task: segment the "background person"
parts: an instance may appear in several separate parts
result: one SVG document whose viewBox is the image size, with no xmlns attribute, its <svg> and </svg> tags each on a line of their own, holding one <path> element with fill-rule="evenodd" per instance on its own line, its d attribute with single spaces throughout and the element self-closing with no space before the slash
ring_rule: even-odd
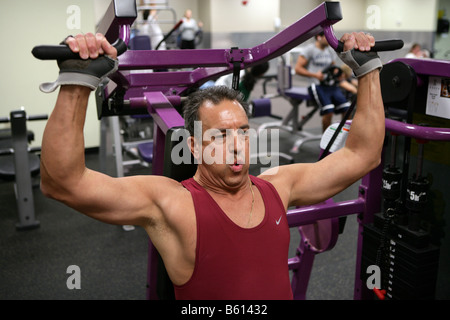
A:
<svg viewBox="0 0 450 320">
<path fill-rule="evenodd" d="M 183 19 L 183 23 L 179 26 L 180 38 L 181 42 L 180 47 L 182 49 L 195 49 L 196 47 L 195 40 L 198 33 L 200 32 L 203 25 L 201 22 L 197 23 L 195 19 L 192 18 L 192 10 L 188 8 L 185 12 Z"/>
<path fill-rule="evenodd" d="M 320 114 L 322 118 L 322 130 L 323 132 L 331 125 L 333 114 L 340 114 L 344 115 L 347 110 L 350 106 L 350 103 L 337 85 L 333 84 L 323 83 L 326 79 L 325 70 L 329 69 L 334 66 L 337 57 L 335 52 L 329 45 L 324 34 L 321 33 L 315 36 L 315 42 L 302 47 L 295 66 L 295 70 L 296 74 L 306 77 L 309 81 L 310 85 L 309 90 L 314 98 L 316 104 L 320 105 Z"/>
<path fill-rule="evenodd" d="M 426 50 L 423 50 L 420 44 L 416 43 L 414 43 L 411 47 L 410 51 L 406 54 L 405 58 L 428 58 L 429 56 L 429 55 Z"/>
</svg>

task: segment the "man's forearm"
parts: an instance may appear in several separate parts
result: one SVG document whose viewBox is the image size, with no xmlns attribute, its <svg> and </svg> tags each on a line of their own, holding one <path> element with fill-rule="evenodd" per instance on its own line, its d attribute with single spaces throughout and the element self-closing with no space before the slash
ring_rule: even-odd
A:
<svg viewBox="0 0 450 320">
<path fill-rule="evenodd" d="M 41 186 L 43 193 L 49 196 L 58 197 L 54 192 L 63 193 L 68 191 L 71 186 L 75 185 L 77 180 L 83 175 L 85 169 L 84 148 L 84 137 L 83 132 L 88 101 L 90 92 L 89 88 L 78 86 L 62 86 L 59 93 L 54 109 L 47 123 L 43 137 L 41 159 Z"/>
<path fill-rule="evenodd" d="M 297 74 L 301 76 L 312 78 L 318 78 L 316 73 L 313 73 L 308 70 L 302 66 L 296 66 L 295 69 L 296 74 Z"/>
<path fill-rule="evenodd" d="M 355 115 L 352 122 L 350 133 L 346 142 L 346 147 L 355 152 L 372 167 L 377 165 L 380 159 L 381 151 L 384 139 L 385 129 L 384 107 L 382 99 L 380 86 L 379 71 L 375 70 L 364 76 L 359 78 L 359 84 L 357 98 L 357 106 Z"/>
</svg>

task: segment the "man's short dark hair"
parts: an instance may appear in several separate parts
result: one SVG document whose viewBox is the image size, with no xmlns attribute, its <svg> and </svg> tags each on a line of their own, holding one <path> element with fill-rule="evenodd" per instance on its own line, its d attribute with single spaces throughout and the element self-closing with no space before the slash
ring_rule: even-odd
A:
<svg viewBox="0 0 450 320">
<path fill-rule="evenodd" d="M 321 36 L 321 37 L 325 36 L 324 32 L 322 32 L 316 35 L 315 34 L 315 39 L 316 41 L 319 36 Z"/>
<path fill-rule="evenodd" d="M 190 95 L 184 105 L 183 110 L 183 115 L 185 122 L 185 127 L 189 132 L 191 136 L 194 136 L 194 122 L 199 120 L 199 108 L 206 102 L 210 102 L 215 105 L 216 105 L 225 100 L 236 101 L 241 104 L 247 116 L 249 116 L 249 108 L 247 103 L 243 99 L 243 94 L 240 92 L 229 88 L 225 86 L 213 86 L 205 89 L 196 91 Z"/>
</svg>

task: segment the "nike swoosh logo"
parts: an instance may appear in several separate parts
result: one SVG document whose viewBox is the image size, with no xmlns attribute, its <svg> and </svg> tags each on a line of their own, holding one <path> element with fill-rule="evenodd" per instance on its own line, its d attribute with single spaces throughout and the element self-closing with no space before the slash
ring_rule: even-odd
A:
<svg viewBox="0 0 450 320">
<path fill-rule="evenodd" d="M 278 226 L 282 218 L 282 216 L 280 216 L 280 217 L 277 221 L 276 219 L 276 223 Z"/>
</svg>

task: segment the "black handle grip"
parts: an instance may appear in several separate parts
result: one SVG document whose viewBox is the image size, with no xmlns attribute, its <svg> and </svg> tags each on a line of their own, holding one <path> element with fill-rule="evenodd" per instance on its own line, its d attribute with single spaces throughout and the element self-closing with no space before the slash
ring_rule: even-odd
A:
<svg viewBox="0 0 450 320">
<path fill-rule="evenodd" d="M 387 51 L 392 51 L 397 50 L 403 48 L 404 44 L 403 40 L 399 39 L 394 39 L 390 40 L 386 40 L 376 41 L 374 46 L 370 50 L 376 52 Z M 344 47 L 344 43 L 340 41 L 339 40 L 338 45 L 338 46 L 336 50 L 338 53 L 342 52 Z"/>
<path fill-rule="evenodd" d="M 29 121 L 42 120 L 46 120 L 48 119 L 48 115 L 46 114 L 41 114 L 39 115 L 27 115 L 26 120 Z M 7 123 L 11 121 L 10 117 L 0 117 L 0 123 Z"/>
<path fill-rule="evenodd" d="M 81 59 L 78 53 L 72 52 L 70 48 L 66 45 L 41 45 L 33 48 L 32 53 L 35 58 L 42 60 L 58 60 L 77 59 Z M 122 39 L 118 39 L 117 41 L 112 44 L 117 50 L 118 57 L 127 50 L 127 46 Z"/>
<path fill-rule="evenodd" d="M 0 156 L 5 155 L 15 154 L 14 153 L 14 149 L 10 148 L 6 148 L 4 149 L 0 149 Z"/>
<path fill-rule="evenodd" d="M 27 116 L 27 120 L 30 121 L 42 120 L 46 120 L 48 119 L 48 115 L 46 114 L 42 114 L 38 115 L 31 115 Z"/>
<path fill-rule="evenodd" d="M 399 39 L 391 39 L 393 40 L 388 40 L 376 41 L 374 47 L 372 47 L 371 51 L 379 52 L 384 51 L 394 51 L 403 48 L 404 44 L 403 40 Z"/>
</svg>

